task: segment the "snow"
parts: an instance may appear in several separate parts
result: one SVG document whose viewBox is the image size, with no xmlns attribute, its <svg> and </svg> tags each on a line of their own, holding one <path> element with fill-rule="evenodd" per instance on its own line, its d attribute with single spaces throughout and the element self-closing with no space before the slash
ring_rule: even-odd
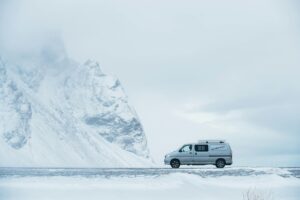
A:
<svg viewBox="0 0 300 200">
<path fill-rule="evenodd" d="M 193 199 L 221 199 L 242 200 L 244 195 L 249 190 L 265 196 L 272 196 L 274 200 L 278 199 L 293 200 L 299 199 L 300 193 L 300 179 L 293 176 L 281 176 L 281 174 L 287 174 L 289 170 L 279 169 L 234 169 L 242 173 L 222 176 L 212 176 L 203 177 L 196 174 L 200 172 L 205 173 L 208 171 L 213 172 L 222 172 L 223 170 L 214 169 L 190 169 L 174 170 L 170 172 L 171 169 L 144 169 L 143 173 L 134 176 L 130 175 L 124 175 L 126 170 L 120 170 L 118 175 L 118 169 L 106 169 L 110 172 L 116 172 L 109 176 L 99 176 L 91 175 L 81 176 L 77 175 L 63 176 L 2 176 L 0 179 L 0 191 L 1 199 L 27 200 L 32 199 L 75 199 L 128 199 L 132 200 L 139 199 L 182 199 L 186 198 Z M 258 175 L 243 175 L 243 170 L 251 170 L 256 171 L 261 171 L 266 173 Z M 165 171 L 171 173 L 162 173 Z M 133 168 L 130 172 L 134 172 Z M 230 168 L 225 170 L 230 171 Z"/>
<path fill-rule="evenodd" d="M 149 153 L 146 137 L 141 123 L 133 107 L 129 104 L 127 96 L 120 82 L 116 77 L 103 73 L 98 63 L 90 60 L 82 64 L 78 64 L 60 52 L 55 59 L 41 58 L 37 60 L 30 58 L 25 61 L 15 63 L 0 61 L 0 167 L 133 167 L 153 166 Z"/>
</svg>

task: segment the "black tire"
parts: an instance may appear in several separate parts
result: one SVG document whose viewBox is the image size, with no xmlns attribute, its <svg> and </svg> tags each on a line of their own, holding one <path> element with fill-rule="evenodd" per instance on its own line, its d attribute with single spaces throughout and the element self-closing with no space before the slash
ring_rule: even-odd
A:
<svg viewBox="0 0 300 200">
<path fill-rule="evenodd" d="M 180 166 L 180 161 L 178 159 L 175 159 L 171 160 L 170 164 L 172 168 L 179 168 Z"/>
<path fill-rule="evenodd" d="M 218 159 L 216 162 L 216 167 L 219 168 L 224 168 L 226 164 L 225 160 L 223 159 Z"/>
</svg>

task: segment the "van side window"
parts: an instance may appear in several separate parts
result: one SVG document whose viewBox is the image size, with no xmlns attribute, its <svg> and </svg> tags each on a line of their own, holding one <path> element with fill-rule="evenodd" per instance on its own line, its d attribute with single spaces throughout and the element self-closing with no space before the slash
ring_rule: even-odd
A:
<svg viewBox="0 0 300 200">
<path fill-rule="evenodd" d="M 192 150 L 192 145 L 186 145 L 182 147 L 179 151 L 180 152 L 188 152 Z"/>
<path fill-rule="evenodd" d="M 208 145 L 195 145 L 195 151 L 200 152 L 207 152 L 208 150 Z"/>
</svg>

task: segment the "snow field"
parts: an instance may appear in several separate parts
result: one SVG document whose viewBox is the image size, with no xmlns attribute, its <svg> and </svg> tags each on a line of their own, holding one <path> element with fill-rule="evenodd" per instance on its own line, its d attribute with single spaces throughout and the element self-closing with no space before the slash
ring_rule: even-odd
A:
<svg viewBox="0 0 300 200">
<path fill-rule="evenodd" d="M 243 195 L 246 194 L 249 189 L 264 194 L 271 194 L 274 200 L 280 199 L 289 200 L 298 200 L 300 195 L 300 179 L 293 177 L 285 178 L 275 174 L 256 176 L 237 176 L 211 177 L 203 178 L 197 175 L 181 173 L 172 174 L 157 176 L 117 177 L 106 178 L 97 176 L 93 177 L 71 176 L 73 177 L 9 177 L 0 179 L 0 199 L 11 200 L 16 200 L 20 199 L 24 200 L 39 199 L 77 200 L 82 199 L 128 199 L 132 200 L 139 199 L 182 199 L 186 198 L 201 199 L 229 199 L 234 200 L 243 199 Z"/>
</svg>

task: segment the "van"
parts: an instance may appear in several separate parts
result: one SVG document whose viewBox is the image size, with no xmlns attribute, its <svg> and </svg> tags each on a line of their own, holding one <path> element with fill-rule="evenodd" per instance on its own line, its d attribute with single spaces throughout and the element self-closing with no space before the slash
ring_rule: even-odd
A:
<svg viewBox="0 0 300 200">
<path fill-rule="evenodd" d="M 201 140 L 197 143 L 183 145 L 178 149 L 170 153 L 165 156 L 164 163 L 171 166 L 173 168 L 178 168 L 182 165 L 214 165 L 218 168 L 223 168 L 227 165 L 232 165 L 232 153 L 230 145 L 223 140 Z"/>
</svg>

